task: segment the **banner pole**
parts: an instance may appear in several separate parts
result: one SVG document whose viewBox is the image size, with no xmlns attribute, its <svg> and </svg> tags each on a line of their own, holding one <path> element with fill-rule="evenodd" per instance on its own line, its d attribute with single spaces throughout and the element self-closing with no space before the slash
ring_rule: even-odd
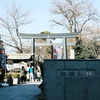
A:
<svg viewBox="0 0 100 100">
<path fill-rule="evenodd" d="M 10 85 L 6 83 L 6 54 L 5 57 L 5 83 L 1 85 L 4 86 L 8 86 Z"/>
</svg>

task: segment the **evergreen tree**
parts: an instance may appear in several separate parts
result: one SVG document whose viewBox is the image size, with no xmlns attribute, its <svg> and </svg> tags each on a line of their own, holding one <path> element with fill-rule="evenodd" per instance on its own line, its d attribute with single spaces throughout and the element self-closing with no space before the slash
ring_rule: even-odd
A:
<svg viewBox="0 0 100 100">
<path fill-rule="evenodd" d="M 78 40 L 75 47 L 73 47 L 75 51 L 75 59 L 94 59 L 98 58 L 99 54 L 99 52 L 100 46 L 98 41 L 96 41 L 92 40 L 92 41 L 88 39 L 89 40 L 85 41 L 82 39 L 80 40 Z"/>
</svg>

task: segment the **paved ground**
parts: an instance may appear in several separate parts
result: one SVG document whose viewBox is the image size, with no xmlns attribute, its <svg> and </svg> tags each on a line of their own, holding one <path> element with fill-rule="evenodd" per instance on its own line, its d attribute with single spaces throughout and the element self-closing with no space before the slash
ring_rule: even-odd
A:
<svg viewBox="0 0 100 100">
<path fill-rule="evenodd" d="M 42 82 L 25 82 L 27 83 L 15 85 L 6 87 L 0 87 L 0 100 L 37 100 L 37 96 L 38 97 L 41 95 L 41 91 L 38 87 L 38 85 Z"/>
</svg>

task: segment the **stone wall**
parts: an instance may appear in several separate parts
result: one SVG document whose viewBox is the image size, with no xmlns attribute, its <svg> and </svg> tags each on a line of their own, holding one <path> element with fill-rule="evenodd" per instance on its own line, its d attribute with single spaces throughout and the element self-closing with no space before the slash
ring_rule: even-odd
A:
<svg viewBox="0 0 100 100">
<path fill-rule="evenodd" d="M 49 59 L 51 60 L 44 60 L 44 97 L 45 99 L 43 100 L 100 100 L 100 60 L 67 60 L 53 60 Z"/>
</svg>

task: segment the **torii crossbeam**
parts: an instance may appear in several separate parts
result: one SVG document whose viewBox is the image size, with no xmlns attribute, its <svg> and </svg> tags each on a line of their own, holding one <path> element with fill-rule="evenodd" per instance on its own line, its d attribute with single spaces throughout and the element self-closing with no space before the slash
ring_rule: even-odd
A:
<svg viewBox="0 0 100 100">
<path fill-rule="evenodd" d="M 48 34 L 34 34 L 24 33 L 20 33 L 18 34 L 22 37 L 20 38 L 27 39 L 31 39 L 32 41 L 32 53 L 36 53 L 34 51 L 35 47 L 34 49 L 35 43 L 35 39 L 40 38 L 48 38 L 46 39 L 50 38 L 48 39 L 57 38 L 62 38 L 63 40 L 63 47 L 64 55 L 64 59 L 67 59 L 67 47 L 66 38 L 76 38 L 79 33 L 77 32 L 75 33 L 62 33 Z"/>
</svg>

